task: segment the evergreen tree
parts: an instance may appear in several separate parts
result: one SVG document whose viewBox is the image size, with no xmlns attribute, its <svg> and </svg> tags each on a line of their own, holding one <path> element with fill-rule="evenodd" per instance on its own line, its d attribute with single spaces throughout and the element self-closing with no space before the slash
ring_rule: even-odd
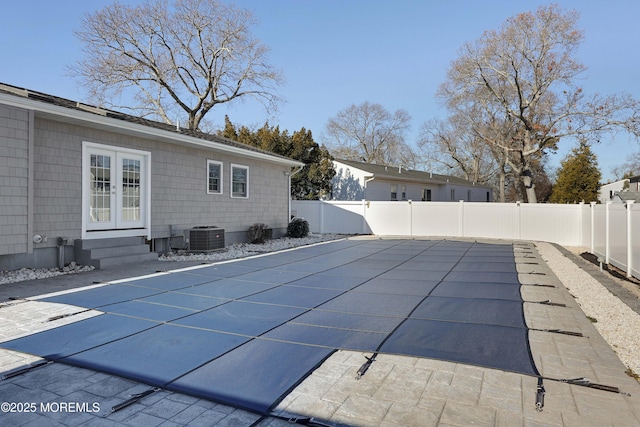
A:
<svg viewBox="0 0 640 427">
<path fill-rule="evenodd" d="M 555 203 L 577 203 L 582 201 L 587 202 L 597 201 L 601 178 L 601 173 L 598 167 L 597 157 L 591 150 L 589 144 L 585 141 L 580 141 L 579 145 L 561 162 L 561 166 L 558 172 L 557 180 L 555 184 L 550 198 L 550 202 Z"/>
<path fill-rule="evenodd" d="M 292 177 L 292 197 L 295 199 L 302 199 L 315 200 L 329 196 L 332 188 L 332 179 L 336 173 L 332 162 L 332 158 L 328 150 L 324 145 L 320 146 L 313 139 L 311 131 L 304 128 L 292 134 L 290 147 L 292 151 L 286 155 L 292 158 L 303 162 L 305 165 L 301 171 Z"/>
<path fill-rule="evenodd" d="M 236 141 L 238 141 L 238 135 L 233 124 L 231 122 L 228 116 L 229 115 L 225 115 L 225 126 L 223 130 L 219 133 L 220 136 Z"/>
<path fill-rule="evenodd" d="M 329 196 L 332 188 L 332 179 L 335 173 L 332 162 L 332 158 L 325 146 L 321 146 L 314 141 L 311 131 L 304 128 L 291 134 L 286 130 L 281 132 L 279 126 L 273 127 L 267 121 L 260 129 L 253 131 L 245 126 L 237 128 L 232 124 L 228 117 L 225 117 L 225 127 L 218 135 L 303 162 L 305 165 L 302 170 L 294 175 L 291 180 L 291 194 L 294 199 L 303 199 L 316 200 L 322 197 Z"/>
</svg>

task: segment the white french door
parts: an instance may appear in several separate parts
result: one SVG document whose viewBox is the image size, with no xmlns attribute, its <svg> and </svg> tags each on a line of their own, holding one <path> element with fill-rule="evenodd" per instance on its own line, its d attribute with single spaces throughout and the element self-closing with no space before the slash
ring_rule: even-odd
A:
<svg viewBox="0 0 640 427">
<path fill-rule="evenodd" d="M 149 190 L 148 173 L 149 153 L 85 143 L 83 159 L 84 163 L 83 197 L 84 209 L 84 222 L 86 231 L 127 230 L 146 229 L 149 208 L 147 198 Z"/>
</svg>

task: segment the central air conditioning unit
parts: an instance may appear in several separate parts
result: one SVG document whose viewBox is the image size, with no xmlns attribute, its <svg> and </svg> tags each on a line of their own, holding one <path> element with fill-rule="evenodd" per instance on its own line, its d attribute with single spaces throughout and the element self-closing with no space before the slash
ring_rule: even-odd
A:
<svg viewBox="0 0 640 427">
<path fill-rule="evenodd" d="M 225 249 L 225 230 L 214 226 L 201 226 L 199 227 L 195 227 L 189 230 L 189 249 L 193 252 L 207 252 Z"/>
</svg>

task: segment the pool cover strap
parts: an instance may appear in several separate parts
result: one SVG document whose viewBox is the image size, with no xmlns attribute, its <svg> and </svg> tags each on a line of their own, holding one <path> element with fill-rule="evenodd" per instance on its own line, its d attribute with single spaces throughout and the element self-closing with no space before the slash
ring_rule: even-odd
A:
<svg viewBox="0 0 640 427">
<path fill-rule="evenodd" d="M 157 387 L 154 387 L 143 392 L 131 395 L 131 398 L 123 402 L 112 407 L 110 413 L 114 413 L 139 401 L 145 397 L 161 389 Z"/>
<path fill-rule="evenodd" d="M 367 361 L 358 369 L 356 378 L 354 379 L 358 380 L 365 374 L 375 360 L 378 354 L 379 353 L 372 353 L 374 354 L 370 357 L 364 356 Z"/>
<path fill-rule="evenodd" d="M 37 368 L 53 363 L 53 361 L 46 360 L 42 360 L 35 363 L 25 367 L 7 373 L 2 376 L 2 380 L 4 380 L 18 376 L 31 371 Z"/>
<path fill-rule="evenodd" d="M 538 377 L 538 380 L 536 392 L 536 409 L 539 413 L 543 411 L 544 403 L 544 398 L 546 391 L 543 384 L 544 379 L 563 383 L 573 385 L 581 386 L 604 391 L 620 394 L 630 397 L 632 395 L 617 388 L 619 387 L 595 383 L 593 383 L 586 378 L 582 377 L 570 379 L 560 379 L 545 377 Z"/>
<path fill-rule="evenodd" d="M 584 337 L 584 335 L 580 332 L 568 331 L 557 329 L 538 329 L 530 328 L 530 330 L 534 331 L 545 332 L 554 333 L 572 336 L 580 337 Z"/>
</svg>

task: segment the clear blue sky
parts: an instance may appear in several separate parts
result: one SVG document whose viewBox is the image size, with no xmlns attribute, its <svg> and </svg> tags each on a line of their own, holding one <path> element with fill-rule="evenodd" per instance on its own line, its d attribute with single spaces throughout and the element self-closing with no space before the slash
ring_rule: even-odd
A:
<svg viewBox="0 0 640 427">
<path fill-rule="evenodd" d="M 254 32 L 271 50 L 271 63 L 285 72 L 286 82 L 279 92 L 286 100 L 276 117 L 270 117 L 259 104 L 248 101 L 215 111 L 208 118 L 222 125 L 224 114 L 228 114 L 234 124 L 261 125 L 266 120 L 292 132 L 304 127 L 312 131 L 317 141 L 321 141 L 326 121 L 347 106 L 368 101 L 382 104 L 387 110 L 406 109 L 413 118 L 408 142 L 415 142 L 421 124 L 428 119 L 444 116 L 444 112 L 435 99 L 434 94 L 463 43 L 477 39 L 485 30 L 498 28 L 508 17 L 550 3 L 534 0 L 384 0 L 236 0 L 235 4 L 252 10 L 260 22 Z M 67 67 L 81 57 L 81 49 L 73 34 L 83 15 L 111 4 L 111 0 L 4 1 L 0 31 L 1 82 L 90 103 L 82 89 L 67 73 Z M 640 70 L 640 24 L 640 2 L 635 0 L 586 1 L 582 0 L 558 0 L 562 7 L 581 11 L 580 28 L 585 31 L 585 42 L 577 55 L 588 68 L 584 76 L 583 87 L 587 93 L 598 92 L 603 94 L 627 92 L 640 99 L 640 86 L 637 81 Z M 624 161 L 629 153 L 640 150 L 640 143 L 619 136 L 595 147 L 604 179 L 611 178 L 611 169 Z M 560 151 L 552 160 L 553 167 L 572 147 L 571 142 L 565 140 Z M 139 0 L 120 0 L 126 4 L 137 4 Z"/>
</svg>

